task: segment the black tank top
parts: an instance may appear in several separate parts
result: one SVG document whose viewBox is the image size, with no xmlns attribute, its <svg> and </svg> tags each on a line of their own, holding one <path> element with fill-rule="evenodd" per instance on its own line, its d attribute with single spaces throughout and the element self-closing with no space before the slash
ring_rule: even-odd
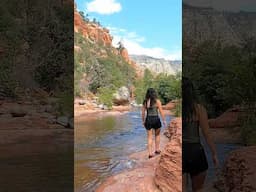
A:
<svg viewBox="0 0 256 192">
<path fill-rule="evenodd" d="M 182 141 L 185 143 L 200 143 L 199 125 L 199 121 L 198 120 L 196 121 L 187 122 L 183 121 L 182 124 Z"/>
<path fill-rule="evenodd" d="M 151 107 L 147 108 L 147 116 L 158 116 L 158 110 L 157 106 L 153 105 L 155 106 L 149 106 Z"/>
</svg>

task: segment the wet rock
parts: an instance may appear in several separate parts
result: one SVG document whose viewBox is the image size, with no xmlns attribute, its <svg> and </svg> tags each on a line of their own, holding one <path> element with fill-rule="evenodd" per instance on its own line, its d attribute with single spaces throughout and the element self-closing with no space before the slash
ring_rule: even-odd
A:
<svg viewBox="0 0 256 192">
<path fill-rule="evenodd" d="M 70 118 L 68 123 L 68 127 L 72 129 L 74 129 L 74 118 Z"/>
<path fill-rule="evenodd" d="M 9 110 L 11 115 L 13 116 L 11 117 L 24 117 L 27 113 L 26 108 L 25 110 L 24 106 L 18 105 L 13 105 Z"/>
<path fill-rule="evenodd" d="M 58 117 L 56 122 L 61 125 L 65 127 L 67 127 L 69 123 L 69 118 L 66 116 L 61 116 L 59 117 Z"/>
<path fill-rule="evenodd" d="M 171 136 L 169 141 L 162 152 L 160 157 L 159 164 L 156 169 L 155 178 L 155 182 L 161 191 L 166 192 L 181 192 L 182 190 L 182 173 L 181 154 L 182 156 L 181 148 L 182 144 L 181 137 L 181 118 L 176 118 L 171 122 L 171 126 L 169 127 Z"/>
</svg>

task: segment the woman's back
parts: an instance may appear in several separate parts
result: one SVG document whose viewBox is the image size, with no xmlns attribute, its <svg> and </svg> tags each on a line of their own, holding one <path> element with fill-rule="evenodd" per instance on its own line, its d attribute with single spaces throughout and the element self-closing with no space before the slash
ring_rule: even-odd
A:
<svg viewBox="0 0 256 192">
<path fill-rule="evenodd" d="M 158 108 L 156 104 L 153 105 L 148 107 L 147 108 L 147 116 L 158 116 Z"/>
<path fill-rule="evenodd" d="M 200 135 L 199 131 L 200 119 L 200 109 L 201 107 L 198 103 L 195 107 L 195 114 L 193 114 L 193 116 L 191 120 L 185 120 L 183 121 L 182 130 L 182 141 L 185 143 L 200 143 Z"/>
</svg>

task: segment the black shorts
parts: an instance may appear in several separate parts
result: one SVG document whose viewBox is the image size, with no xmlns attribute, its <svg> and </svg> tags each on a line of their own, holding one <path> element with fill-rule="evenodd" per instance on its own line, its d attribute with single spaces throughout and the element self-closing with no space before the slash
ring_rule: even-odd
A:
<svg viewBox="0 0 256 192">
<path fill-rule="evenodd" d="M 192 176 L 198 175 L 198 174 L 207 170 L 208 168 L 208 164 L 206 156 L 203 148 L 201 144 L 199 143 L 183 143 L 182 146 L 182 172 L 184 173 L 188 173 Z"/>
<path fill-rule="evenodd" d="M 146 119 L 145 124 L 145 128 L 148 130 L 153 129 L 151 128 L 156 129 L 161 128 L 161 122 L 159 117 L 157 116 L 147 116 Z"/>
</svg>

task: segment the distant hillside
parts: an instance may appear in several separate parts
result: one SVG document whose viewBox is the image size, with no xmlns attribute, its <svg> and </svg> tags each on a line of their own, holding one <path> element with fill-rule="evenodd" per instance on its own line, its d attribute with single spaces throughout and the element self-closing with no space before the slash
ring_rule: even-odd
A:
<svg viewBox="0 0 256 192">
<path fill-rule="evenodd" d="M 149 56 L 141 55 L 130 55 L 130 58 L 134 61 L 135 61 L 138 66 L 141 70 L 148 69 L 153 73 L 157 74 L 161 73 L 172 74 L 174 75 L 175 74 L 179 71 L 181 71 L 182 66 L 182 62 L 178 60 L 172 61 L 167 60 L 163 59 L 154 58 Z"/>
<path fill-rule="evenodd" d="M 227 44 L 240 44 L 247 39 L 252 38 L 256 38 L 256 12 L 223 12 L 215 10 L 211 8 L 194 7 L 189 5 L 183 4 L 183 11 L 182 9 L 183 17 L 183 42 L 189 43 L 193 44 L 202 42 L 206 40 L 220 40 L 220 42 Z"/>
</svg>

